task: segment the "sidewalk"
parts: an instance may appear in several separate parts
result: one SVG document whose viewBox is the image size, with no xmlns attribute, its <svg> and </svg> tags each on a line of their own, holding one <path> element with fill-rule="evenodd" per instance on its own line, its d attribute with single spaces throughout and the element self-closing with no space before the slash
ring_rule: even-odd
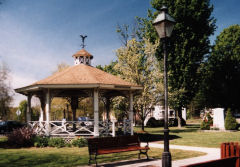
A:
<svg viewBox="0 0 240 167">
<path fill-rule="evenodd" d="M 221 158 L 220 157 L 220 149 L 216 148 L 210 148 L 198 147 L 186 146 L 174 145 L 170 145 L 170 149 L 177 149 L 186 150 L 204 152 L 208 154 L 204 156 L 203 156 L 186 159 L 179 160 L 175 161 L 172 161 L 172 167 L 177 167 L 185 165 L 190 164 L 207 161 L 217 159 Z M 131 160 L 133 161 L 125 160 L 127 161 L 123 161 L 109 164 L 106 164 L 101 166 L 108 167 L 118 167 L 116 166 L 123 167 L 161 167 L 162 162 L 160 161 L 162 160 Z M 151 143 L 149 143 L 149 146 L 152 147 L 159 148 L 163 148 L 163 144 Z"/>
</svg>

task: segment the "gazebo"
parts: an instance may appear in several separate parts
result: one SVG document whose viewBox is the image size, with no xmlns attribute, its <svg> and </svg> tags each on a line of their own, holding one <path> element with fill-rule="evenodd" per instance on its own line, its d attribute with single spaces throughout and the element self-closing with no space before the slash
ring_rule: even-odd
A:
<svg viewBox="0 0 240 167">
<path fill-rule="evenodd" d="M 126 133 L 133 135 L 133 96 L 142 91 L 142 87 L 138 85 L 125 81 L 118 77 L 91 66 L 92 55 L 83 48 L 73 55 L 74 61 L 74 66 L 69 67 L 46 78 L 27 86 L 15 89 L 16 92 L 27 96 L 28 101 L 27 110 L 27 124 L 34 129 L 37 134 L 51 136 L 81 136 L 86 135 L 90 136 L 109 135 L 115 136 L 115 121 L 109 119 L 110 105 L 110 99 L 119 96 L 123 96 L 129 98 L 129 104 L 128 119 L 125 120 L 123 126 Z M 66 98 L 70 104 L 73 115 L 71 120 L 54 121 L 50 120 L 51 108 L 51 102 L 54 97 L 59 97 Z M 79 100 L 88 97 L 92 97 L 93 101 L 93 110 L 94 114 L 93 119 L 85 120 L 80 121 L 76 119 L 76 111 L 78 107 Z M 31 99 L 34 95 L 39 98 L 41 105 L 39 121 L 31 121 Z M 99 121 L 99 99 L 105 100 L 107 115 L 107 119 L 104 121 Z"/>
</svg>

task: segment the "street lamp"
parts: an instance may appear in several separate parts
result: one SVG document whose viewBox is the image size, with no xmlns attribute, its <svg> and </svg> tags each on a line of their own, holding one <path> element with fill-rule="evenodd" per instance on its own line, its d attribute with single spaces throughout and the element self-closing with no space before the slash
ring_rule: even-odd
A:
<svg viewBox="0 0 240 167">
<path fill-rule="evenodd" d="M 175 22 L 175 20 L 168 14 L 168 10 L 166 6 L 164 6 L 161 8 L 161 12 L 156 18 L 153 22 L 153 26 L 154 26 L 160 38 L 163 42 L 164 60 L 164 91 L 165 97 L 164 95 L 165 100 L 165 104 L 164 121 L 164 151 L 162 155 L 162 167 L 171 167 L 171 154 L 169 150 L 169 138 L 168 119 L 168 85 L 167 66 L 167 37 L 168 39 L 171 35 Z"/>
</svg>

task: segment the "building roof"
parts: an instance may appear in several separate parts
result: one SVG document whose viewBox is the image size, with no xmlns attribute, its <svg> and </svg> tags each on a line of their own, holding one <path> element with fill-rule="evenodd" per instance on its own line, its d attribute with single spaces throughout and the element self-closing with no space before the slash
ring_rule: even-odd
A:
<svg viewBox="0 0 240 167">
<path fill-rule="evenodd" d="M 67 88 L 92 88 L 113 89 L 138 90 L 140 90 L 143 88 L 141 86 L 128 82 L 122 79 L 121 78 L 110 74 L 94 67 L 83 64 L 78 64 L 80 65 L 75 65 L 67 68 L 61 72 L 57 72 L 50 76 L 44 79 L 43 79 L 23 88 L 15 89 L 16 92 L 24 94 L 27 94 L 27 92 L 31 92 L 42 89 L 43 88 L 62 88 L 60 89 Z"/>
<path fill-rule="evenodd" d="M 93 58 L 93 56 L 83 48 L 83 49 L 80 50 L 73 55 L 73 57 L 85 56 Z"/>
<path fill-rule="evenodd" d="M 60 72 L 58 72 L 44 79 L 34 83 L 33 85 L 46 84 L 109 84 L 127 86 L 138 86 L 135 84 L 133 84 L 113 75 L 110 74 L 94 67 L 82 64 L 72 66 Z"/>
</svg>

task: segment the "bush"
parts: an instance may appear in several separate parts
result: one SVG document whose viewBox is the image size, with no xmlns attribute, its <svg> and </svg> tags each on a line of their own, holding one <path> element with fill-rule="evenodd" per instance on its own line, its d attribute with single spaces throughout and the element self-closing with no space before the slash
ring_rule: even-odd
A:
<svg viewBox="0 0 240 167">
<path fill-rule="evenodd" d="M 33 139 L 35 136 L 35 134 L 32 129 L 31 129 L 27 127 L 22 127 L 24 128 L 15 129 L 9 134 L 7 136 L 8 140 L 8 144 L 9 144 L 16 147 L 28 147 L 33 146 Z"/>
<path fill-rule="evenodd" d="M 233 117 L 230 109 L 228 109 L 227 112 L 225 120 L 225 129 L 228 130 L 236 130 L 238 125 L 237 124 L 235 117 Z"/>
<path fill-rule="evenodd" d="M 205 115 L 202 122 L 200 126 L 200 129 L 203 130 L 210 130 L 210 126 L 214 125 L 213 124 L 213 120 L 210 114 L 211 113 L 207 113 L 206 117 Z"/>
<path fill-rule="evenodd" d="M 210 130 L 210 124 L 208 122 L 202 121 L 201 126 L 200 124 L 200 129 L 203 130 Z"/>
<path fill-rule="evenodd" d="M 169 118 L 169 122 L 168 123 L 169 127 L 174 127 L 178 126 L 178 119 L 176 118 Z"/>
<path fill-rule="evenodd" d="M 48 146 L 53 147 L 55 147 L 60 148 L 65 146 L 65 142 L 64 139 L 60 138 L 50 138 L 48 142 Z"/>
<path fill-rule="evenodd" d="M 87 140 L 84 138 L 80 138 L 82 137 L 75 139 L 72 141 L 72 145 L 76 147 L 83 147 L 87 146 Z"/>
<path fill-rule="evenodd" d="M 34 139 L 34 146 L 37 147 L 47 147 L 48 146 L 49 138 L 48 137 L 36 136 Z"/>
<path fill-rule="evenodd" d="M 72 144 L 70 143 L 66 143 L 65 146 L 68 147 L 72 147 Z"/>
<path fill-rule="evenodd" d="M 164 125 L 164 120 L 163 119 L 159 120 L 157 120 L 153 117 L 151 117 L 148 121 L 146 125 L 148 126 L 146 127 L 163 127 Z"/>
</svg>

